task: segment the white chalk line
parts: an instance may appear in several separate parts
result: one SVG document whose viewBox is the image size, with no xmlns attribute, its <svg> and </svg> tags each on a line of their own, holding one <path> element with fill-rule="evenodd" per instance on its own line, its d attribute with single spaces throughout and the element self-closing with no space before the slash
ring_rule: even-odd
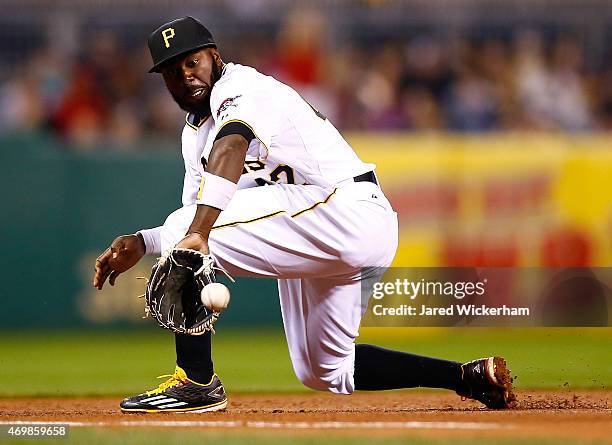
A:
<svg viewBox="0 0 612 445">
<path fill-rule="evenodd" d="M 29 421 L 0 421 L 0 425 L 61 425 L 75 427 L 155 427 L 188 428 L 198 427 L 203 428 L 235 428 L 268 429 L 402 429 L 440 429 L 449 430 L 456 429 L 473 430 L 504 429 L 511 428 L 511 425 L 488 422 L 456 422 L 450 421 L 446 422 L 436 421 L 374 422 L 364 421 L 360 422 L 338 421 L 308 422 L 281 422 L 259 421 L 162 421 L 156 420 L 144 421 L 120 421 L 116 422 L 102 421 L 53 421 L 49 422 L 41 421 Z"/>
</svg>

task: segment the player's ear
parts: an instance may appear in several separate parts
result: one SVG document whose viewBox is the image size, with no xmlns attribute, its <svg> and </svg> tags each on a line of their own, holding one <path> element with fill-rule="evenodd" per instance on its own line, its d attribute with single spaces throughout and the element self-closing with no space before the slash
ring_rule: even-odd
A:
<svg viewBox="0 0 612 445">
<path fill-rule="evenodd" d="M 217 66 L 220 66 L 221 64 L 222 63 L 220 54 L 217 48 L 211 48 L 211 55 L 214 62 Z"/>
</svg>

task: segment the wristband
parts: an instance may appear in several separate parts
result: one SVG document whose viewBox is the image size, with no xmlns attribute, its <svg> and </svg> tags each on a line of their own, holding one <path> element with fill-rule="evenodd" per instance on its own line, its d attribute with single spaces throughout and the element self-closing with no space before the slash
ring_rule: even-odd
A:
<svg viewBox="0 0 612 445">
<path fill-rule="evenodd" d="M 237 189 L 237 184 L 227 179 L 204 171 L 197 199 L 197 204 L 204 204 L 224 211 Z"/>
</svg>

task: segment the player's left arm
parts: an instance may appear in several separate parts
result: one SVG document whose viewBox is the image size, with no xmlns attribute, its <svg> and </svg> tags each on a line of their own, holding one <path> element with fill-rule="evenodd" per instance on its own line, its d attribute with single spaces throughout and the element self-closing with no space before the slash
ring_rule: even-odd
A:
<svg viewBox="0 0 612 445">
<path fill-rule="evenodd" d="M 208 181 L 205 193 L 211 195 L 210 199 L 219 203 L 218 205 L 206 204 L 207 203 L 198 204 L 195 216 L 184 238 L 175 247 L 193 249 L 208 254 L 208 237 L 213 226 L 223 209 L 225 203 L 231 199 L 232 187 L 236 187 L 241 175 L 250 141 L 243 134 L 231 133 L 216 140 L 209 156 L 204 181 Z M 203 184 L 200 190 L 203 194 L 205 185 Z M 220 194 L 219 198 L 215 198 L 214 194 Z"/>
</svg>

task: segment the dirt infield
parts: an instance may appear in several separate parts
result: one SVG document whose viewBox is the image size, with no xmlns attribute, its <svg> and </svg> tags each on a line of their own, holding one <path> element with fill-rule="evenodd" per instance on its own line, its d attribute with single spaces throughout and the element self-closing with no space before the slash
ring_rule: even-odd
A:
<svg viewBox="0 0 612 445">
<path fill-rule="evenodd" d="M 473 435 L 510 438 L 529 437 L 543 437 L 585 440 L 608 440 L 612 425 L 612 391 L 563 391 L 549 392 L 539 391 L 519 392 L 519 405 L 516 409 L 504 411 L 491 411 L 472 401 L 462 401 L 452 393 L 402 391 L 381 393 L 360 393 L 349 396 L 316 393 L 295 395 L 264 394 L 252 395 L 231 395 L 227 411 L 202 414 L 123 414 L 119 412 L 117 398 L 82 398 L 0 399 L 0 423 L 20 421 L 69 422 L 75 426 L 95 426 L 119 428 L 132 426 L 248 429 L 253 428 L 275 430 L 345 430 L 367 434 L 370 429 L 378 435 L 407 433 L 428 436 L 452 436 L 460 430 L 463 438 Z"/>
</svg>

